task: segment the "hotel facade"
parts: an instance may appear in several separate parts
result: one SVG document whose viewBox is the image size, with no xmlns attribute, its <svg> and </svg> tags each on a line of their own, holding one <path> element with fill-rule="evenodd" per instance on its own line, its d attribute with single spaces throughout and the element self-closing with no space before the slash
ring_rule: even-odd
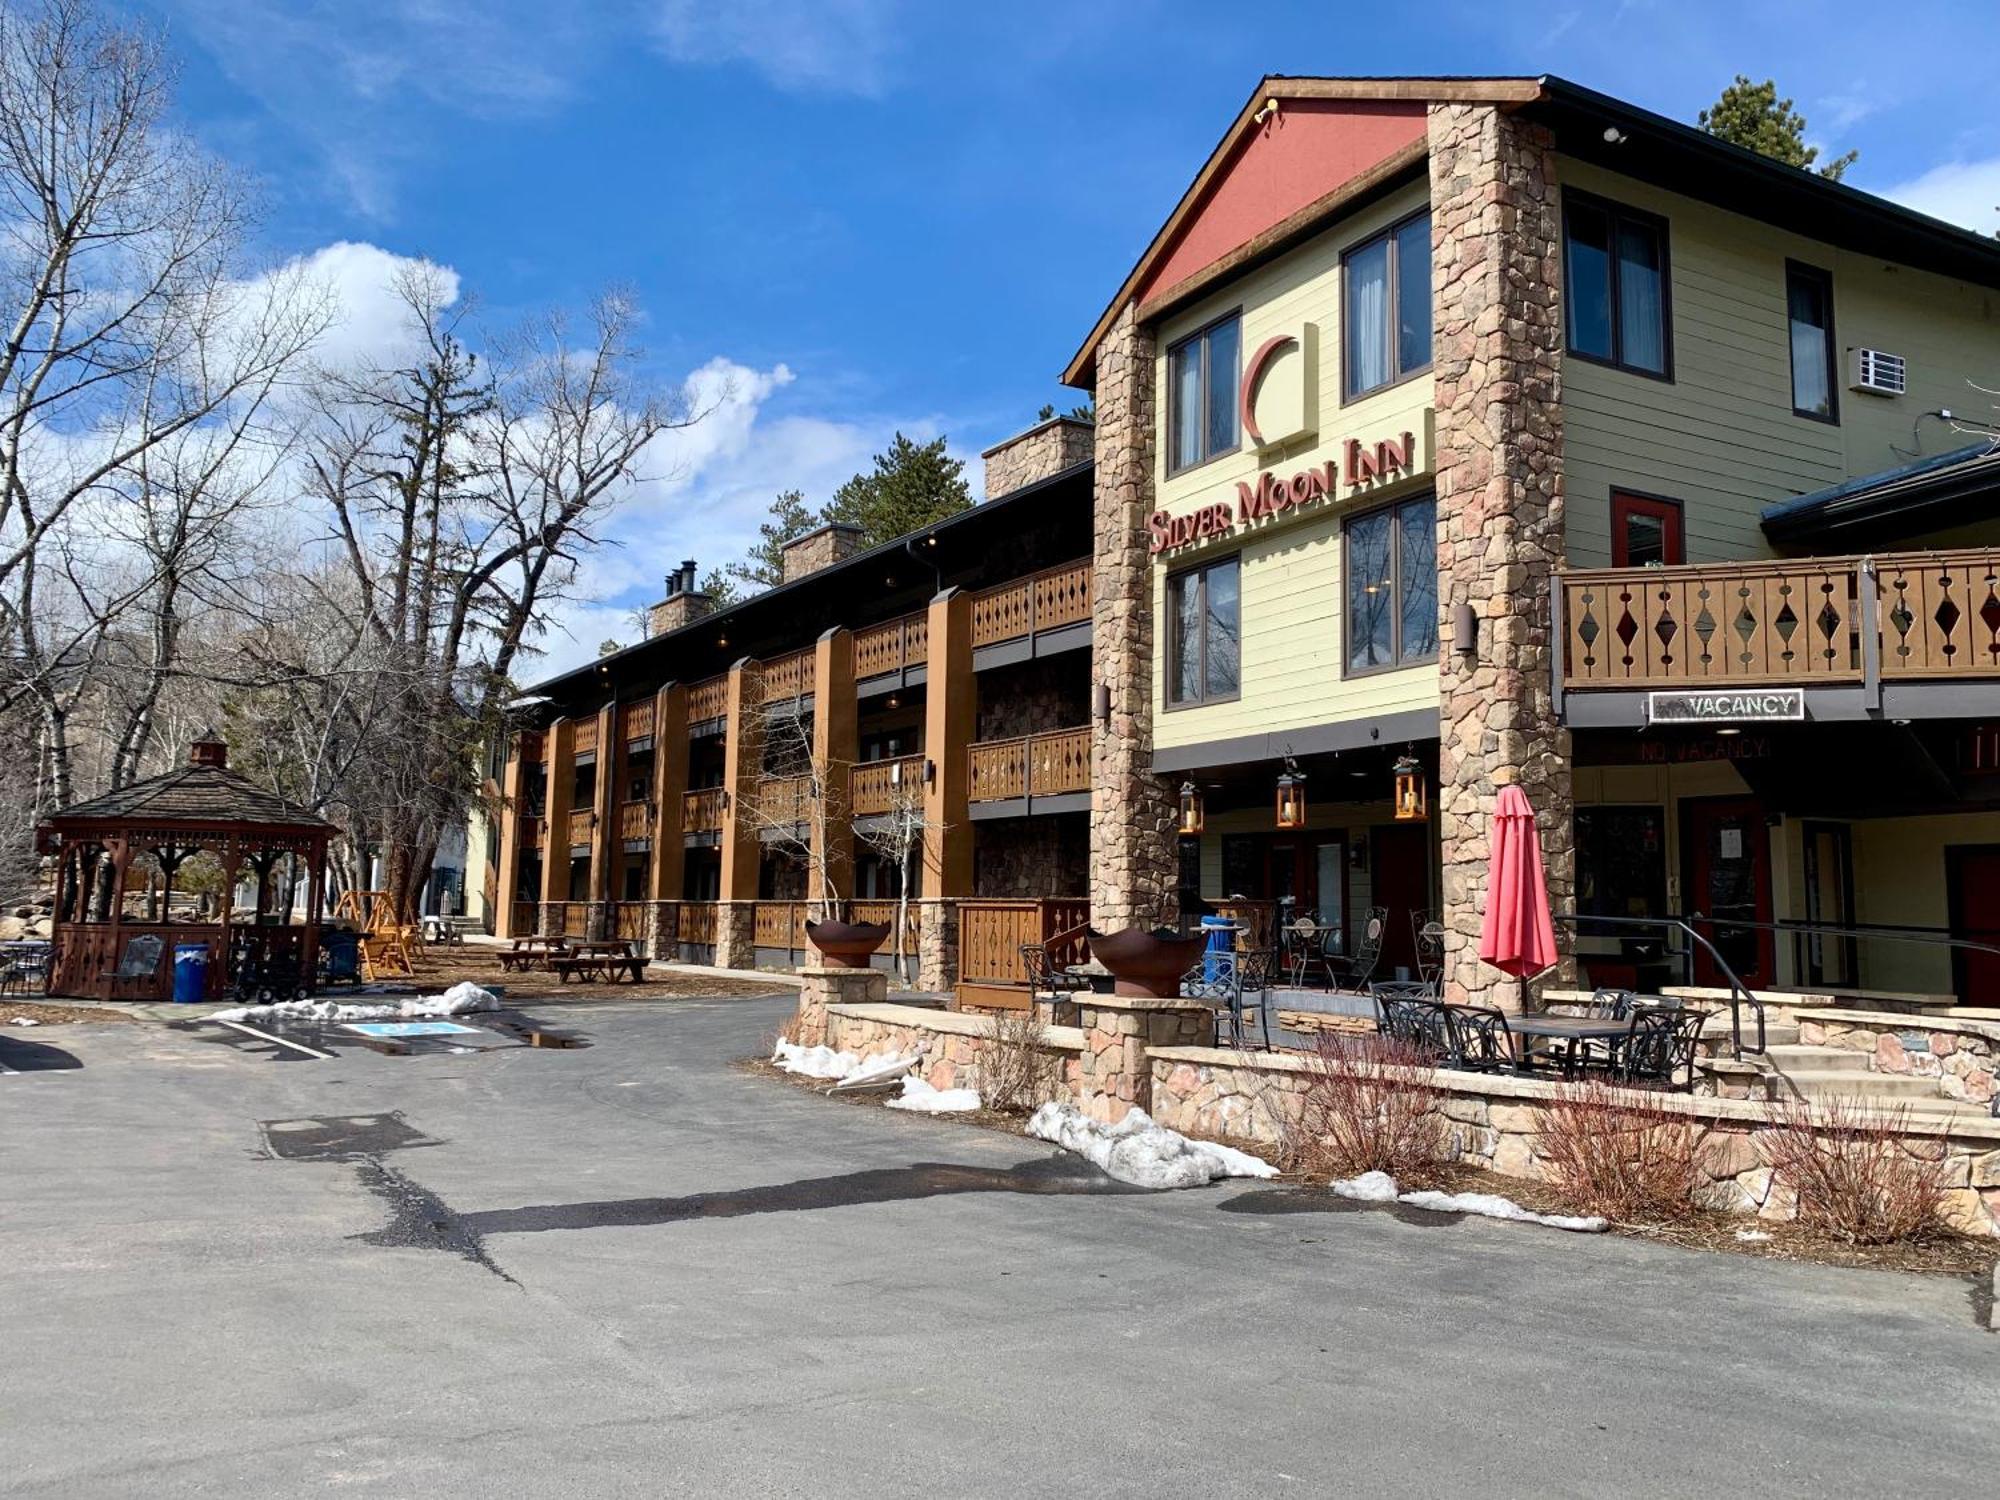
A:
<svg viewBox="0 0 2000 1500">
<path fill-rule="evenodd" d="M 624 921 L 690 956 L 780 959 L 775 922 L 753 906 L 791 893 L 732 801 L 758 794 L 760 715 L 789 700 L 832 765 L 902 760 L 927 788 L 923 982 L 980 1002 L 1017 980 L 1004 949 L 1090 920 L 1105 929 L 1221 906 L 1254 919 L 1310 912 L 1348 937 L 1380 912 L 1383 974 L 1416 966 L 1419 928 L 1441 934 L 1447 991 L 1512 1004 L 1518 992 L 1475 958 L 1494 798 L 1517 783 L 1536 807 L 1555 909 L 1577 915 L 1575 960 L 1594 982 L 1652 982 L 1659 946 L 1618 921 L 1686 915 L 1749 984 L 1935 995 L 2000 1005 L 2000 961 L 1948 938 L 2000 943 L 2000 469 L 1989 433 L 2000 372 L 2000 246 L 1555 79 L 1268 79 L 1259 86 L 1085 338 L 1064 379 L 1095 396 L 1096 424 L 1047 423 L 989 456 L 989 499 L 935 537 L 953 559 L 921 581 L 847 588 L 815 614 L 780 590 L 738 607 L 735 635 L 669 614 L 652 642 L 534 691 L 544 701 L 506 759 L 492 866 L 497 930 Z M 650 860 L 635 877 L 617 774 L 580 779 L 578 754 L 647 741 Z M 870 899 L 882 881 L 831 832 L 839 894 Z M 923 538 L 824 570 L 854 583 L 931 547 Z M 525 838 L 562 824 L 571 858 L 529 860 Z M 928 659 L 876 670 L 920 620 Z M 1006 590 L 1034 601 L 1023 621 L 992 604 Z"/>
</svg>

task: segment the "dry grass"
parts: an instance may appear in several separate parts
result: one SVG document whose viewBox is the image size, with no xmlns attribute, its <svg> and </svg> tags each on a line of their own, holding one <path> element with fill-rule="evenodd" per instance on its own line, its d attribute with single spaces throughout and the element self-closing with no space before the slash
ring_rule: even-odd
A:
<svg viewBox="0 0 2000 1500">
<path fill-rule="evenodd" d="M 34 1021 L 39 1024 L 98 1023 L 130 1023 L 134 1017 L 108 1006 L 82 1006 L 53 1001 L 0 999 L 0 1025 L 11 1025 L 18 1018 Z M 21 1027 L 24 1032 L 33 1028 Z"/>
<path fill-rule="evenodd" d="M 1707 1181 L 1698 1161 L 1695 1127 L 1687 1118 L 1629 1098 L 1628 1094 L 1595 1080 L 1565 1089 L 1538 1112 L 1538 1154 L 1546 1164 L 1552 1185 L 1570 1205 L 1620 1221 L 1683 1222 L 1701 1212 L 1696 1193 Z"/>
<path fill-rule="evenodd" d="M 408 981 L 424 988 L 445 988 L 464 980 L 486 987 L 503 986 L 509 1003 L 556 1000 L 581 1001 L 622 1001 L 706 997 L 732 998 L 796 993 L 796 987 L 779 984 L 747 972 L 737 979 L 648 968 L 641 983 L 566 982 L 547 970 L 502 971 L 497 949 L 480 945 L 457 947 L 432 945 L 414 956 L 415 979 Z"/>
<path fill-rule="evenodd" d="M 1796 1194 L 1798 1221 L 1851 1245 L 1885 1245 L 1924 1238 L 1944 1231 L 1942 1211 L 1947 1191 L 1943 1140 L 1915 1145 L 1907 1139 L 1909 1116 L 1904 1108 L 1879 1108 L 1859 1099 L 1835 1098 L 1816 1101 L 1789 1100 L 1772 1106 L 1777 1128 L 1766 1137 L 1765 1150 L 1779 1181 Z"/>
<path fill-rule="evenodd" d="M 1315 1179 L 1352 1177 L 1368 1171 L 1386 1172 L 1406 1187 L 1432 1187 L 1444 1179 L 1451 1154 L 1450 1138 L 1432 1063 L 1414 1049 L 1373 1036 L 1324 1033 L 1315 1040 L 1297 1122 L 1285 1147 L 1287 1165 Z"/>
<path fill-rule="evenodd" d="M 992 1015 L 993 1036 L 980 1064 L 980 1096 L 986 1108 L 1006 1114 L 1027 1114 L 1051 1098 L 1061 1077 L 1062 1058 L 1048 1049 L 1046 1029 L 1031 1010 L 1000 1010 Z"/>
</svg>

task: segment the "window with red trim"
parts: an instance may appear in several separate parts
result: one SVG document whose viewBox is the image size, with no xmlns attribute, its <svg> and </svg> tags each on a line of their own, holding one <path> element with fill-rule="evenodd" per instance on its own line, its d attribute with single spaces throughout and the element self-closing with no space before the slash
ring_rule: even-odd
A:
<svg viewBox="0 0 2000 1500">
<path fill-rule="evenodd" d="M 1612 565 L 1626 567 L 1652 564 L 1675 565 L 1685 561 L 1685 548 L 1682 505 L 1674 500 L 1614 491 L 1611 499 Z"/>
</svg>

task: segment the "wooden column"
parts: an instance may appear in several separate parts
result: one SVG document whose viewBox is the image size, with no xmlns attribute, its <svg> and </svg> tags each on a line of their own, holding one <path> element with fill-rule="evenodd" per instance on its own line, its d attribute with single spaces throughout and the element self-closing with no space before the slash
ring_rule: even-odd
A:
<svg viewBox="0 0 2000 1500">
<path fill-rule="evenodd" d="M 924 751 L 929 775 L 925 790 L 924 897 L 957 898 L 974 895 L 972 831 L 968 811 L 969 772 L 968 753 L 976 725 L 976 686 L 972 662 L 970 595 L 954 587 L 935 596 L 929 607 Z"/>
<path fill-rule="evenodd" d="M 311 992 L 316 978 L 320 930 L 324 920 L 323 907 L 325 882 L 326 840 L 324 836 L 318 839 L 309 853 L 308 890 L 305 930 L 302 943 L 302 967 L 306 989 Z"/>
<path fill-rule="evenodd" d="M 495 910 L 492 915 L 495 937 L 508 938 L 529 935 L 513 932 L 513 910 L 519 885 L 525 768 L 522 732 L 510 736 L 502 774 L 500 806 L 494 833 L 500 839 Z"/>
<path fill-rule="evenodd" d="M 725 797 L 720 843 L 720 898 L 724 901 L 751 901 L 757 897 L 760 852 L 756 828 L 746 811 L 756 796 L 762 760 L 764 709 L 761 699 L 761 674 L 756 663 L 747 659 L 733 665 L 728 673 L 724 787 Z"/>
<path fill-rule="evenodd" d="M 852 636 L 845 628 L 834 627 L 821 634 L 815 645 L 813 763 L 827 792 L 825 805 L 813 821 L 814 859 L 823 866 L 833 891 L 842 899 L 852 896 L 854 843 L 849 779 L 858 755 L 858 709 L 854 683 Z M 808 891 L 809 899 L 818 900 L 819 891 Z"/>
<path fill-rule="evenodd" d="M 622 859 L 622 840 L 619 835 L 615 793 L 622 768 L 623 746 L 615 701 L 604 706 L 598 714 L 597 770 L 593 811 L 589 897 L 597 906 L 591 917 L 589 929 L 591 937 L 606 938 L 607 903 L 614 898 L 614 874 Z"/>
<path fill-rule="evenodd" d="M 223 992 L 229 977 L 228 970 L 231 954 L 231 936 L 233 924 L 234 891 L 241 864 L 240 849 L 236 837 L 232 835 L 226 839 L 222 857 L 222 890 L 219 917 L 219 952 L 215 953 L 207 971 L 206 982 L 209 996 L 214 997 Z M 171 953 L 167 958 L 171 965 Z M 262 886 L 260 881 L 260 904 Z"/>
<path fill-rule="evenodd" d="M 659 690 L 655 701 L 654 796 L 651 891 L 654 901 L 681 901 L 685 868 L 683 818 L 689 755 L 685 686 L 671 682 Z"/>
<path fill-rule="evenodd" d="M 544 740 L 544 763 L 547 780 L 543 842 L 543 911 L 538 914 L 538 925 L 546 928 L 550 903 L 565 902 L 569 899 L 570 846 L 569 825 L 574 778 L 574 721 L 562 718 L 549 727 Z"/>
</svg>

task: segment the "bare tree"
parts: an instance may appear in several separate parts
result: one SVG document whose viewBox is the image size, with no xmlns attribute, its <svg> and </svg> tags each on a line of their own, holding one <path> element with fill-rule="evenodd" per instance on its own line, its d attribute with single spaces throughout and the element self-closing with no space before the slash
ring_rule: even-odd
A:
<svg viewBox="0 0 2000 1500">
<path fill-rule="evenodd" d="M 820 919 L 836 917 L 840 904 L 835 873 L 830 866 L 828 832 L 847 811 L 847 762 L 834 762 L 815 754 L 812 719 L 795 704 L 782 706 L 766 720 L 763 736 L 763 775 L 757 796 L 743 805 L 738 815 L 757 831 L 760 846 L 789 860 L 805 873 L 808 899 Z"/>
<path fill-rule="evenodd" d="M 893 952 L 895 968 L 907 983 L 914 982 L 907 959 L 906 944 L 909 900 L 926 842 L 933 831 L 941 832 L 949 826 L 927 816 L 922 778 L 902 775 L 903 766 L 899 761 L 890 763 L 889 806 L 885 812 L 855 819 L 853 833 L 896 871 L 897 891 Z"/>
</svg>

